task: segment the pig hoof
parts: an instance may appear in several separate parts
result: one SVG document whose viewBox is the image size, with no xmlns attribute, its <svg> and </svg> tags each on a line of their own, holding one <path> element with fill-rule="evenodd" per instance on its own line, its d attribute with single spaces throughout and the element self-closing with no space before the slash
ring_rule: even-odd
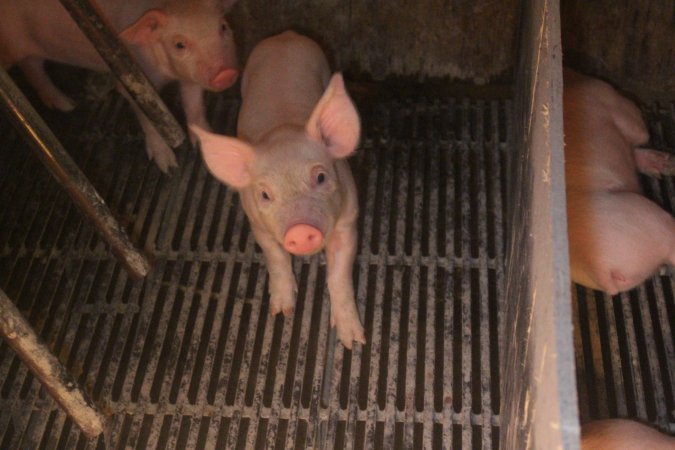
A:
<svg viewBox="0 0 675 450">
<path fill-rule="evenodd" d="M 270 302 L 270 315 L 274 316 L 280 313 L 282 313 L 286 318 L 290 318 L 293 314 L 295 305 L 295 300 L 285 301 L 281 301 L 276 298 L 272 298 Z"/>
<path fill-rule="evenodd" d="M 168 174 L 169 169 L 178 167 L 174 152 L 162 141 L 158 143 L 149 141 L 146 145 L 146 150 L 150 160 L 154 160 L 156 164 L 163 173 Z"/>
<path fill-rule="evenodd" d="M 286 318 L 290 318 L 293 314 L 294 312 L 294 304 L 293 306 L 289 306 L 282 308 L 282 312 L 283 314 Z"/>
<path fill-rule="evenodd" d="M 292 316 L 294 311 L 295 303 L 295 299 L 294 295 L 284 296 L 272 295 L 270 301 L 270 314 L 274 316 L 282 312 L 284 316 L 288 318 Z"/>
<path fill-rule="evenodd" d="M 73 100 L 68 97 L 64 95 L 60 95 L 49 99 L 45 102 L 48 107 L 59 110 L 65 112 L 69 112 L 73 110 L 76 106 L 76 104 Z"/>
<path fill-rule="evenodd" d="M 294 311 L 295 303 L 295 299 L 294 295 L 282 296 L 272 294 L 270 301 L 270 314 L 274 316 L 281 313 L 287 318 L 292 316 Z"/>
<path fill-rule="evenodd" d="M 364 331 L 360 321 L 357 316 L 350 318 L 340 318 L 333 316 L 331 318 L 331 325 L 336 327 L 338 337 L 344 346 L 346 348 L 351 350 L 353 340 L 365 345 L 366 341 Z"/>
<path fill-rule="evenodd" d="M 361 344 L 365 344 L 366 343 L 364 331 L 361 325 L 357 323 L 357 326 L 351 328 L 341 329 L 338 325 L 337 330 L 338 337 L 342 343 L 344 347 L 351 350 L 352 348 L 352 342 L 355 341 Z"/>
<path fill-rule="evenodd" d="M 155 162 L 159 168 L 163 173 L 168 174 L 171 169 L 179 167 L 174 156 L 172 152 L 170 155 L 163 156 L 154 158 Z"/>
<path fill-rule="evenodd" d="M 279 313 L 283 313 L 285 317 L 291 317 L 293 313 L 296 301 L 297 287 L 296 281 L 292 275 L 288 278 L 282 277 L 274 277 L 270 274 L 270 314 L 274 316 Z"/>
</svg>

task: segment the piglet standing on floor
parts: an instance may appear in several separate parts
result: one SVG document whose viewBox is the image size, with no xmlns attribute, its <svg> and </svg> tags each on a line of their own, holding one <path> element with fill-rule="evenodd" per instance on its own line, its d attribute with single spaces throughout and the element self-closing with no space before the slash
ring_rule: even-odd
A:
<svg viewBox="0 0 675 450">
<path fill-rule="evenodd" d="M 647 143 L 649 136 L 638 108 L 605 82 L 564 69 L 564 119 L 569 247 L 572 278 L 575 282 L 613 295 L 639 285 L 662 265 L 675 265 L 675 218 L 644 196 L 638 178 L 638 171 L 654 176 L 675 174 L 675 156 L 639 147 Z"/>
<path fill-rule="evenodd" d="M 327 279 L 331 305 L 331 322 L 345 347 L 351 348 L 353 341 L 366 343 L 355 301 L 352 274 L 357 244 L 356 224 L 358 212 L 357 190 L 346 158 L 356 150 L 360 134 L 360 118 L 345 88 L 341 74 L 331 75 L 327 61 L 322 51 L 314 41 L 288 30 L 263 41 L 254 48 L 248 60 L 242 79 L 242 103 L 238 121 L 238 138 L 217 135 L 195 127 L 191 128 L 199 137 L 205 164 L 215 177 L 238 190 L 255 238 L 265 254 L 270 279 L 271 313 L 289 316 L 294 309 L 297 287 L 291 264 L 291 255 L 310 255 L 326 249 Z"/>
<path fill-rule="evenodd" d="M 174 80 L 180 81 L 181 97 L 187 122 L 208 128 L 202 96 L 204 89 L 220 91 L 234 84 L 238 75 L 235 48 L 232 33 L 223 15 L 237 0 L 96 0 L 96 4 L 112 28 L 116 30 L 157 90 Z M 75 103 L 55 86 L 45 71 L 44 61 L 48 60 L 98 71 L 109 70 L 102 58 L 58 0 L 0 0 L 0 63 L 4 69 L 18 64 L 46 106 L 65 111 L 73 110 Z M 145 134 L 147 155 L 165 172 L 177 165 L 175 155 L 140 109 L 130 102 Z M 120 86 L 120 92 L 126 96 L 126 91 Z"/>
</svg>

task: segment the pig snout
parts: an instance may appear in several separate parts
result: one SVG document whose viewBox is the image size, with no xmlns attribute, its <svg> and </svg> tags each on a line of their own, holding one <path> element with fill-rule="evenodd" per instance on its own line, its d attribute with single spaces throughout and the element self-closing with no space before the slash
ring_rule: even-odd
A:
<svg viewBox="0 0 675 450">
<path fill-rule="evenodd" d="M 290 253 L 296 255 L 310 255 L 317 252 L 322 249 L 324 240 L 323 233 L 314 226 L 306 224 L 298 224 L 289 228 L 285 234 L 283 244 L 285 249 Z"/>
<path fill-rule="evenodd" d="M 227 68 L 219 71 L 209 81 L 209 87 L 214 90 L 218 91 L 226 89 L 233 85 L 236 81 L 239 75 L 239 71 L 235 69 L 231 68 Z"/>
</svg>

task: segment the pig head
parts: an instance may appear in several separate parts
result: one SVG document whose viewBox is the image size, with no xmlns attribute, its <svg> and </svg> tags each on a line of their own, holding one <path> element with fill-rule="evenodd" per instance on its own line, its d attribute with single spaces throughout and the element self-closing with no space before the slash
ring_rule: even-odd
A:
<svg viewBox="0 0 675 450">
<path fill-rule="evenodd" d="M 356 188 L 346 157 L 353 153 L 358 143 L 360 131 L 359 117 L 346 91 L 340 74 L 333 75 L 323 93 L 321 92 L 330 74 L 325 58 L 313 41 L 290 32 L 263 41 L 252 53 L 244 73 L 242 103 L 239 119 L 239 138 L 217 135 L 196 127 L 191 127 L 199 137 L 205 163 L 215 177 L 239 191 L 256 240 L 264 251 L 270 276 L 271 312 L 290 315 L 294 307 L 297 288 L 292 271 L 290 255 L 310 255 L 326 249 L 328 288 L 331 301 L 331 321 L 344 345 L 350 349 L 353 341 L 366 342 L 355 304 L 352 279 L 352 267 L 356 252 L 356 222 L 358 211 Z M 274 94 L 268 90 L 273 87 L 278 91 Z"/>
<path fill-rule="evenodd" d="M 202 95 L 204 89 L 219 91 L 231 86 L 236 80 L 238 73 L 232 33 L 223 16 L 235 1 L 201 0 L 142 0 L 131 2 L 119 0 L 98 0 L 97 5 L 105 18 L 126 44 L 154 86 L 158 89 L 175 80 L 180 81 L 181 98 L 187 122 L 207 128 Z M 67 111 L 75 108 L 75 103 L 54 85 L 44 69 L 44 61 L 49 60 L 100 71 L 108 71 L 107 66 L 58 0 L 28 0 L 17 2 L 10 0 L 0 0 L 0 63 L 6 68 L 18 64 L 42 101 L 48 106 Z M 154 160 L 163 172 L 176 165 L 175 156 L 140 109 L 132 102 L 131 106 L 138 118 L 146 137 L 146 148 L 149 158 Z M 120 92 L 128 98 L 126 91 L 118 85 Z"/>
<path fill-rule="evenodd" d="M 572 278 L 575 282 L 613 295 L 637 286 L 664 264 L 675 265 L 675 218 L 644 196 L 638 178 L 638 171 L 654 176 L 675 174 L 675 165 L 672 155 L 639 147 L 648 141 L 648 133 L 638 108 L 605 82 L 581 75 L 569 69 L 564 70 L 564 116 L 567 206 L 570 261 Z"/>
<path fill-rule="evenodd" d="M 134 48 L 140 60 L 144 61 L 148 73 L 159 83 L 176 79 L 196 84 L 205 89 L 220 91 L 229 87 L 235 82 L 238 74 L 232 33 L 224 17 L 225 6 L 229 7 L 233 2 L 221 2 L 214 0 L 186 0 L 169 2 L 164 8 L 155 8 L 147 10 L 133 23 L 120 32 L 121 39 Z"/>
</svg>

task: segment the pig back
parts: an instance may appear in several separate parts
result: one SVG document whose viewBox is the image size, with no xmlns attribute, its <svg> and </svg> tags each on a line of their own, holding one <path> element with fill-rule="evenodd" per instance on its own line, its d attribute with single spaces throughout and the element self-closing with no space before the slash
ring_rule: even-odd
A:
<svg viewBox="0 0 675 450">
<path fill-rule="evenodd" d="M 566 69 L 564 73 L 564 103 L 565 160 L 566 182 L 568 190 L 628 190 L 638 192 L 640 189 L 636 171 L 634 151 L 636 145 L 647 140 L 648 136 L 637 107 L 623 97 L 610 85 L 602 81 L 586 77 Z"/>
<path fill-rule="evenodd" d="M 314 107 L 320 98 L 330 78 L 330 71 L 327 60 L 320 47 L 313 41 L 292 31 L 287 31 L 278 35 L 265 39 L 253 49 L 246 64 L 242 80 L 242 104 L 238 120 L 238 135 L 252 143 L 256 143 L 268 132 L 283 125 L 290 125 L 304 127 Z"/>
</svg>

